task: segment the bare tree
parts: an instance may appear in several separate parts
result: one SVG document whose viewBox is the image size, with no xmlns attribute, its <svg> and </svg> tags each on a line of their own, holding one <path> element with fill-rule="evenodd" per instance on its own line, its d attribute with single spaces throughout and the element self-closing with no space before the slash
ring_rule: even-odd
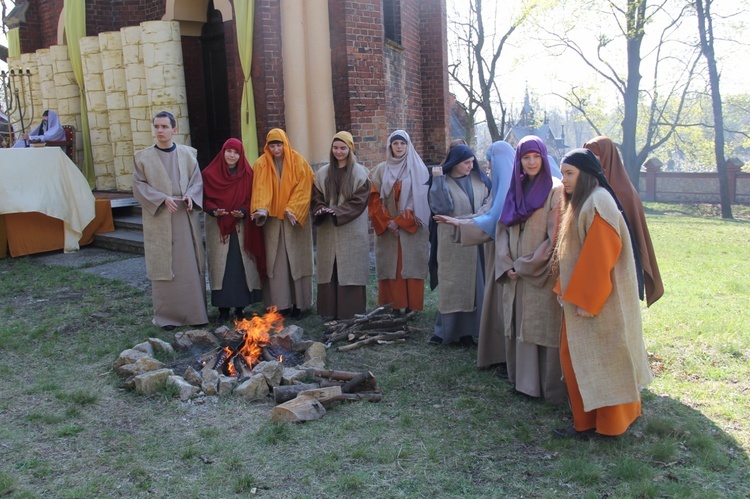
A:
<svg viewBox="0 0 750 499">
<path fill-rule="evenodd" d="M 469 15 L 462 20 L 451 21 L 451 29 L 455 39 L 456 53 L 449 65 L 449 73 L 452 79 L 465 95 L 464 105 L 473 125 L 479 108 L 483 111 L 492 141 L 501 140 L 505 134 L 506 108 L 501 97 L 498 84 L 499 60 L 506 43 L 515 30 L 529 17 L 529 10 L 525 8 L 511 23 L 506 32 L 498 39 L 493 30 L 491 35 L 485 27 L 485 19 L 495 19 L 495 15 L 488 16 L 483 13 L 483 0 L 470 0 L 469 5 Z M 499 110 L 499 117 L 496 112 L 496 105 Z"/>
<path fill-rule="evenodd" d="M 595 53 L 591 53 L 566 34 L 544 29 L 549 36 L 548 47 L 569 50 L 577 54 L 584 63 L 615 88 L 622 101 L 621 139 L 620 150 L 631 181 L 637 186 L 640 168 L 650 154 L 669 139 L 678 123 L 685 99 L 700 58 L 696 50 L 687 47 L 690 56 L 680 60 L 663 50 L 667 43 L 672 40 L 686 16 L 689 6 L 682 6 L 675 15 L 670 15 L 666 8 L 667 0 L 652 5 L 648 0 L 627 0 L 623 8 L 618 1 L 611 0 L 606 3 L 607 15 L 611 15 L 619 32 L 617 37 L 604 33 L 598 35 Z M 607 48 L 619 38 L 625 41 L 626 66 L 624 74 L 618 64 L 607 55 Z M 642 45 L 646 34 L 646 27 L 655 28 L 657 15 L 668 20 L 662 25 L 656 44 L 644 54 Z M 641 67 L 645 55 L 653 56 L 655 60 L 652 78 L 648 91 L 641 88 Z M 579 95 L 574 88 L 565 100 L 585 115 L 587 111 L 587 100 Z M 663 65 L 670 63 L 670 74 L 662 75 Z M 589 119 L 589 123 L 595 131 L 598 126 Z"/>
<path fill-rule="evenodd" d="M 698 27 L 700 38 L 701 51 L 706 60 L 708 68 L 714 121 L 714 147 L 717 169 L 719 174 L 720 200 L 722 218 L 733 219 L 730 200 L 729 187 L 724 150 L 725 145 L 724 136 L 724 125 L 719 76 L 715 54 L 714 45 L 713 23 L 711 15 L 712 0 L 695 0 L 695 7 L 698 19 Z"/>
</svg>

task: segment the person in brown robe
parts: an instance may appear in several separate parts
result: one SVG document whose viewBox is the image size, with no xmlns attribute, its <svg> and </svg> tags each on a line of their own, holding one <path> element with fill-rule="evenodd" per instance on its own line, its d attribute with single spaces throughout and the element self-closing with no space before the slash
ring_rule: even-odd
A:
<svg viewBox="0 0 750 499">
<path fill-rule="evenodd" d="M 341 131 L 336 134 L 332 142 L 329 164 L 322 167 L 315 174 L 312 198 L 313 224 L 317 226 L 316 267 L 318 279 L 317 296 L 317 311 L 322 316 L 337 319 L 350 319 L 356 314 L 366 313 L 366 286 L 369 279 L 369 244 L 367 206 L 370 188 L 367 169 L 355 161 L 353 137 L 349 132 Z"/>
<path fill-rule="evenodd" d="M 607 137 L 599 136 L 585 143 L 584 148 L 591 150 L 599 160 L 605 177 L 613 189 L 622 206 L 637 243 L 643 274 L 647 306 L 651 306 L 664 294 L 664 288 L 647 224 L 642 202 L 636 189 L 632 184 L 621 160 L 615 144 Z"/>
<path fill-rule="evenodd" d="M 202 325 L 208 322 L 206 303 L 205 260 L 199 217 L 203 195 L 203 185 L 195 148 L 176 144 L 171 140 L 177 129 L 176 120 L 172 114 L 162 111 L 152 119 L 157 142 L 154 146 L 139 151 L 134 155 L 133 194 L 143 208 L 143 227 L 147 274 L 151 282 L 154 313 L 153 323 L 168 330 L 180 325 Z"/>
</svg>

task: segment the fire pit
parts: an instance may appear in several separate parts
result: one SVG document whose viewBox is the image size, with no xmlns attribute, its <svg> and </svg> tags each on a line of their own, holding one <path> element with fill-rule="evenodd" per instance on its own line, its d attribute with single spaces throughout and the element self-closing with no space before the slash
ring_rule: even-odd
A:
<svg viewBox="0 0 750 499">
<path fill-rule="evenodd" d="M 284 327 L 283 318 L 275 309 L 270 309 L 266 314 L 235 322 L 234 328 L 224 326 L 212 332 L 204 330 L 192 330 L 176 333 L 172 345 L 155 338 L 151 338 L 121 353 L 114 365 L 115 372 L 125 380 L 125 386 L 141 393 L 156 393 L 170 386 L 183 401 L 197 397 L 234 393 L 248 399 L 265 399 L 273 387 L 298 383 L 309 377 L 308 369 L 323 369 L 325 362 L 325 344 L 302 339 L 304 331 L 296 325 Z M 155 356 L 175 358 L 168 365 L 156 359 Z"/>
</svg>

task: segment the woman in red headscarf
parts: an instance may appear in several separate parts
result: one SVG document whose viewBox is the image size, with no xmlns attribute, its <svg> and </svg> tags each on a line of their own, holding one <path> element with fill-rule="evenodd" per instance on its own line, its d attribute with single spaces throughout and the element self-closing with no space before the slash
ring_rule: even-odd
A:
<svg viewBox="0 0 750 499">
<path fill-rule="evenodd" d="M 243 307 L 262 300 L 261 276 L 265 271 L 265 253 L 262 229 L 248 217 L 253 181 L 253 171 L 244 154 L 244 147 L 239 139 L 229 138 L 219 153 L 203 172 L 204 194 L 203 206 L 207 215 L 205 221 L 206 242 L 212 305 L 219 308 L 218 322 L 226 322 L 229 318 L 230 309 L 234 308 L 234 316 L 240 319 L 244 317 Z"/>
</svg>

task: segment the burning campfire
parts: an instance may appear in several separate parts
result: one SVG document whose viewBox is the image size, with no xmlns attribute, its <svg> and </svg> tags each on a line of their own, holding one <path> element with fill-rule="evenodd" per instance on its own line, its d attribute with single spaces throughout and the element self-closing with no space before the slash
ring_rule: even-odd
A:
<svg viewBox="0 0 750 499">
<path fill-rule="evenodd" d="M 235 328 L 227 332 L 220 346 L 200 357 L 200 365 L 216 370 L 223 375 L 240 378 L 250 377 L 253 367 L 262 360 L 275 360 L 283 363 L 283 355 L 276 356 L 266 348 L 270 342 L 271 334 L 280 332 L 283 328 L 283 317 L 277 312 L 276 307 L 271 307 L 267 313 L 261 316 L 255 315 L 250 319 L 235 320 Z"/>
</svg>

